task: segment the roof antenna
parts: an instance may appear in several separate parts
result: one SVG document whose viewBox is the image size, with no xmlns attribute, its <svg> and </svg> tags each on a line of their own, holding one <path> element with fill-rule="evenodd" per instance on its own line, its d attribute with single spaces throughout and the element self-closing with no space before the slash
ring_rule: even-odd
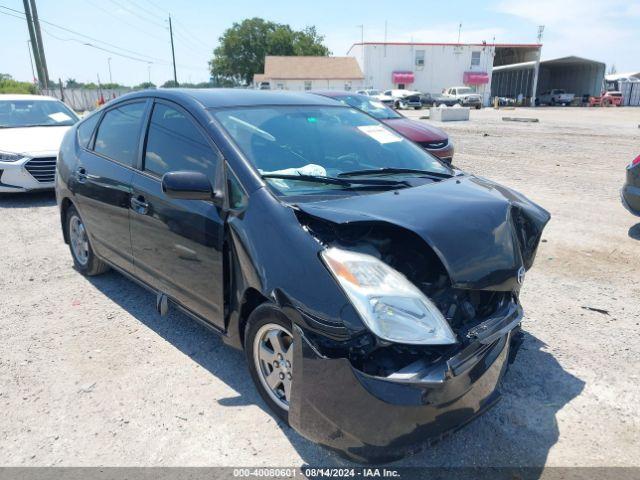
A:
<svg viewBox="0 0 640 480">
<path fill-rule="evenodd" d="M 538 25 L 537 43 L 540 44 L 541 44 L 545 27 L 544 25 L 540 25 L 539 27 Z"/>
<path fill-rule="evenodd" d="M 458 36 L 457 43 L 460 44 L 460 40 L 461 34 L 462 23 L 459 24 L 458 32 Z"/>
</svg>

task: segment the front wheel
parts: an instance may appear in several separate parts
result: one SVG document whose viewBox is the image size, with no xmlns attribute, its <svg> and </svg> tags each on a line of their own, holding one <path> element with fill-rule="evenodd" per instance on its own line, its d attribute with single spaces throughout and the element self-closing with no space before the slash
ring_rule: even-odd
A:
<svg viewBox="0 0 640 480">
<path fill-rule="evenodd" d="M 96 257 L 91 245 L 85 225 L 83 221 L 75 207 L 71 206 L 67 211 L 66 218 L 66 226 L 70 249 L 75 266 L 83 275 L 92 276 L 103 273 L 109 269 L 108 265 Z"/>
<path fill-rule="evenodd" d="M 482 107 L 481 105 L 476 105 L 475 108 L 476 110 L 480 110 Z"/>
<path fill-rule="evenodd" d="M 257 308 L 250 316 L 245 337 L 245 351 L 251 376 L 261 396 L 278 417 L 288 423 L 288 416 L 294 371 L 293 360 L 293 338 L 291 325 L 280 311 L 273 307 L 265 305 Z"/>
</svg>

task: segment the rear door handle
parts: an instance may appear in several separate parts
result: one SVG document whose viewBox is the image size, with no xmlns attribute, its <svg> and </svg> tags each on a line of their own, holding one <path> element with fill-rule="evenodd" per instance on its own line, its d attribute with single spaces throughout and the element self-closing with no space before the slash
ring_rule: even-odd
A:
<svg viewBox="0 0 640 480">
<path fill-rule="evenodd" d="M 132 209 L 137 213 L 144 215 L 148 214 L 149 208 L 149 204 L 145 200 L 145 199 L 141 194 L 136 197 L 131 197 L 130 202 Z"/>
<path fill-rule="evenodd" d="M 75 172 L 75 176 L 77 181 L 80 183 L 85 183 L 87 179 L 87 173 L 85 168 L 83 167 L 78 167 Z"/>
</svg>

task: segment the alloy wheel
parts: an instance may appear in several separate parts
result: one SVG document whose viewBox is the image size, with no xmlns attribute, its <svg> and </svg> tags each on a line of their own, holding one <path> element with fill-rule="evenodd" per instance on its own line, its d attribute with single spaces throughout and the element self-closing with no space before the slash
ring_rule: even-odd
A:
<svg viewBox="0 0 640 480">
<path fill-rule="evenodd" d="M 293 337 L 290 331 L 278 324 L 270 323 L 262 326 L 255 335 L 253 345 L 253 355 L 256 369 L 261 383 L 272 400 L 283 409 L 288 411 L 293 373 Z"/>
<path fill-rule="evenodd" d="M 73 215 L 70 220 L 69 225 L 69 238 L 74 256 L 78 262 L 83 266 L 87 265 L 89 257 L 89 245 L 86 230 L 82 221 L 77 215 Z"/>
</svg>

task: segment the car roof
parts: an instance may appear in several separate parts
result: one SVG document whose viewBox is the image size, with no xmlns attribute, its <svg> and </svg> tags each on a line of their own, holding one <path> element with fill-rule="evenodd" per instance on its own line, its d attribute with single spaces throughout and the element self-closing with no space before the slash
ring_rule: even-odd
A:
<svg viewBox="0 0 640 480">
<path fill-rule="evenodd" d="M 315 95 L 309 95 L 303 92 L 274 91 L 266 90 L 220 88 L 200 89 L 190 89 L 173 88 L 169 89 L 142 90 L 118 98 L 121 99 L 130 99 L 138 97 L 152 96 L 174 100 L 180 100 L 195 101 L 205 108 L 218 108 L 242 106 L 279 105 L 336 105 L 335 101 Z"/>
<path fill-rule="evenodd" d="M 339 98 L 343 97 L 352 96 L 365 97 L 365 96 L 356 92 L 347 91 L 333 90 L 313 90 L 306 92 L 316 95 L 325 96 L 323 97 Z"/>
<path fill-rule="evenodd" d="M 14 101 L 17 100 L 30 100 L 39 101 L 37 100 L 46 101 L 60 101 L 54 97 L 37 95 L 25 94 L 0 94 L 0 100 Z"/>
</svg>

